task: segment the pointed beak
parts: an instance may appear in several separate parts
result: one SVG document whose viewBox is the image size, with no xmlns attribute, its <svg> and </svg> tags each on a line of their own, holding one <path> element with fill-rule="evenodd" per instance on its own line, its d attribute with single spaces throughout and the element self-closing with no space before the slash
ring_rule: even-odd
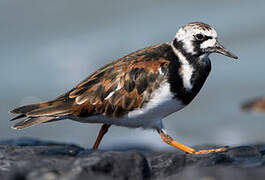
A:
<svg viewBox="0 0 265 180">
<path fill-rule="evenodd" d="M 230 52 L 226 49 L 217 41 L 216 42 L 215 46 L 209 49 L 209 52 L 215 52 L 226 56 L 231 58 L 238 59 L 238 57 L 232 53 Z"/>
</svg>

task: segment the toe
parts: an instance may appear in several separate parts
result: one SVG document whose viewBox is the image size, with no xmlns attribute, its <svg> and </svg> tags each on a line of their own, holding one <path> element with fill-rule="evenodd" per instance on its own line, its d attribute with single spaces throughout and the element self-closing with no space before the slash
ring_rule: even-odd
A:
<svg viewBox="0 0 265 180">
<path fill-rule="evenodd" d="M 229 146 L 224 147 L 215 149 L 201 150 L 196 151 L 191 154 L 208 154 L 212 152 L 217 152 L 218 153 L 227 151 L 228 147 Z"/>
</svg>

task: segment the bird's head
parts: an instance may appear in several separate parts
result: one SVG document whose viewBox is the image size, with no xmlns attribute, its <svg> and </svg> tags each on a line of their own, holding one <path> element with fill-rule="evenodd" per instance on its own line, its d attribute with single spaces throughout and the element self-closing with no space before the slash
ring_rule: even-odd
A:
<svg viewBox="0 0 265 180">
<path fill-rule="evenodd" d="M 188 24 L 181 27 L 177 32 L 174 39 L 173 44 L 174 48 L 178 49 L 183 55 L 190 56 L 203 57 L 207 56 L 212 53 L 219 53 L 232 58 L 237 59 L 238 57 L 226 49 L 218 42 L 217 33 L 210 25 L 200 22 L 193 22 Z"/>
</svg>

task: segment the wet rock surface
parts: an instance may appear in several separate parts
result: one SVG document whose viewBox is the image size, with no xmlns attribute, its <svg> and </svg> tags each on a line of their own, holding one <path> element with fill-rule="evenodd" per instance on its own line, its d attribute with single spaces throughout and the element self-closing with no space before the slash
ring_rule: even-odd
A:
<svg viewBox="0 0 265 180">
<path fill-rule="evenodd" d="M 37 179 L 44 180 L 70 180 L 81 179 L 79 180 L 92 179 L 98 180 L 105 179 L 131 179 L 135 180 L 148 179 L 183 179 L 187 180 L 192 179 L 206 179 L 221 180 L 238 179 L 242 180 L 249 179 L 265 179 L 265 144 L 234 147 L 223 153 L 213 153 L 205 155 L 189 155 L 179 151 L 168 151 L 158 152 L 133 150 L 119 151 L 107 151 L 101 150 L 95 151 L 84 149 L 76 145 L 42 141 L 31 139 L 17 139 L 19 140 L 0 141 L 0 179 L 3 180 L 33 180 Z"/>
</svg>

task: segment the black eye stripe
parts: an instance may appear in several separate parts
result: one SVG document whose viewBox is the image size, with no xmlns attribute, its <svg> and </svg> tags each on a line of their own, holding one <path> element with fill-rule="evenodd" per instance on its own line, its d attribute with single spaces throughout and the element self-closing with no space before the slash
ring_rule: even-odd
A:
<svg viewBox="0 0 265 180">
<path fill-rule="evenodd" d="M 214 38 L 210 36 L 206 36 L 201 34 L 196 34 L 198 35 L 195 35 L 196 40 L 202 42 L 203 42 L 209 39 L 213 39 Z"/>
<path fill-rule="evenodd" d="M 209 39 L 213 39 L 213 37 L 209 36 L 205 36 L 203 41 L 205 41 Z"/>
</svg>

